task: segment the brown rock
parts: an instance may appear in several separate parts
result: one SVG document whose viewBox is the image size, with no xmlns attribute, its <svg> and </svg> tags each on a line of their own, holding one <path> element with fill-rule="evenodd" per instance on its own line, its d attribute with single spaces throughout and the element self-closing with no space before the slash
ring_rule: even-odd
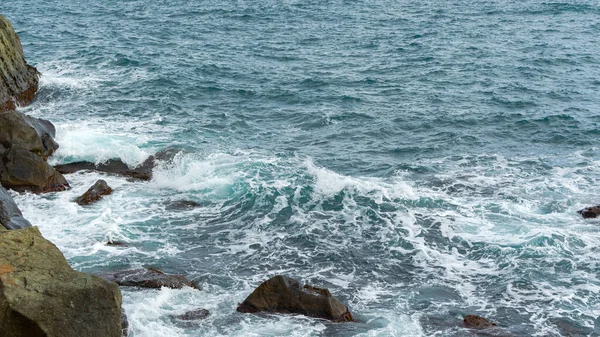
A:
<svg viewBox="0 0 600 337">
<path fill-rule="evenodd" d="M 314 287 L 306 285 L 302 288 L 297 280 L 282 275 L 278 275 L 264 282 L 238 306 L 237 311 L 245 313 L 267 312 L 282 313 L 296 313 L 318 318 L 326 319 L 338 322 L 353 321 L 352 315 L 346 306 L 334 297 L 332 295 L 328 289 Z"/>
<path fill-rule="evenodd" d="M 598 206 L 590 207 L 583 209 L 577 212 L 580 214 L 585 218 L 595 218 L 599 216 L 600 216 L 600 205 Z"/>
<path fill-rule="evenodd" d="M 54 191 L 62 191 L 69 187 L 68 183 L 62 175 L 54 170 L 43 158 L 17 145 L 13 145 L 7 150 L 2 157 L 2 161 L 0 164 L 0 182 L 4 187 L 19 191 L 28 191 L 36 193 L 42 193 Z"/>
<path fill-rule="evenodd" d="M 496 326 L 496 323 L 492 323 L 490 322 L 486 319 L 480 316 L 474 315 L 468 315 L 466 316 L 465 316 L 463 321 L 466 327 L 470 328 L 479 329 L 490 328 L 488 327 Z"/>
<path fill-rule="evenodd" d="M 0 163 L 0 182 L 3 186 L 20 192 L 27 191 L 38 193 L 42 193 L 56 191 L 61 191 L 67 189 L 69 185 L 65 178 L 51 166 L 41 157 L 18 145 L 12 145 L 4 154 Z"/>
<path fill-rule="evenodd" d="M 23 50 L 18 36 L 10 23 L 4 16 L 0 15 L 0 111 L 13 110 L 18 106 L 23 106 L 32 102 L 38 87 L 39 77 L 39 72 L 25 61 Z"/>
<path fill-rule="evenodd" d="M 91 187 L 81 196 L 74 200 L 80 205 L 88 205 L 97 201 L 101 199 L 105 195 L 110 195 L 113 191 L 111 187 L 103 180 L 99 180 Z"/>
<path fill-rule="evenodd" d="M 158 288 L 165 287 L 169 288 L 180 289 L 186 286 L 198 289 L 201 289 L 197 282 L 188 280 L 184 275 L 166 274 L 155 268 L 149 268 L 145 269 L 140 269 L 123 271 L 107 274 L 98 275 L 105 279 L 116 283 L 121 286 L 134 286 L 148 288 Z"/>
</svg>

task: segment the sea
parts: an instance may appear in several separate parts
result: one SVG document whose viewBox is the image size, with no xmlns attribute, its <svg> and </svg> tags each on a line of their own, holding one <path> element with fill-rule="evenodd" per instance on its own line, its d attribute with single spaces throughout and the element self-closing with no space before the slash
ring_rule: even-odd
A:
<svg viewBox="0 0 600 337">
<path fill-rule="evenodd" d="M 115 157 L 134 167 L 156 152 L 172 146 L 183 150 L 171 160 L 160 162 L 151 181 L 143 182 L 101 173 L 79 172 L 67 176 L 71 190 L 40 195 L 12 193 L 25 216 L 62 251 L 74 269 L 91 274 L 150 266 L 198 280 L 203 290 L 121 288 L 131 337 L 267 336 L 600 336 L 600 221 L 583 219 L 577 210 L 600 204 L 600 2 L 588 0 L 552 1 L 516 0 L 211 0 L 1 0 L 0 9 L 19 33 L 26 57 L 42 74 L 36 102 L 20 111 L 55 123 L 60 148 L 50 162 L 60 164 L 84 160 L 100 163 Z M 261 282 L 280 273 L 328 289 L 351 309 L 357 322 L 337 323 L 291 314 L 240 314 L 235 309 Z M 94 205 L 82 207 L 72 201 L 99 179 L 106 180 L 115 192 Z M 466 330 L 461 319 L 471 313 L 497 323 L 496 329 Z M 172 317 L 201 307 L 212 312 L 205 320 L 183 324 Z"/>
</svg>

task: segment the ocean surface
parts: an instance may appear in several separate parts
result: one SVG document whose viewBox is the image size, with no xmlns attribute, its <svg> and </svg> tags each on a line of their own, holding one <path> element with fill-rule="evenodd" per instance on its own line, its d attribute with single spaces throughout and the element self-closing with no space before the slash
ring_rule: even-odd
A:
<svg viewBox="0 0 600 337">
<path fill-rule="evenodd" d="M 26 217 L 62 250 L 74 269 L 93 273 L 150 266 L 198 280 L 204 290 L 143 290 L 122 288 L 132 336 L 600 336 L 600 220 L 583 220 L 576 210 L 600 203 L 600 4 L 596 1 L 545 1 L 271 0 L 225 1 L 93 0 L 1 0 L 0 12 L 11 20 L 21 38 L 27 60 L 43 73 L 37 100 L 22 112 L 55 122 L 60 148 L 51 162 L 56 164 L 84 160 L 99 162 L 118 157 L 133 167 L 155 152 L 173 145 L 184 150 L 171 161 L 161 163 L 150 182 L 134 182 L 118 176 L 82 172 L 67 176 L 72 190 L 42 195 L 13 194 Z M 253 315 L 236 313 L 235 308 L 259 283 L 276 274 L 285 274 L 314 285 L 327 287 L 350 308 L 359 322 L 339 324 L 293 315 Z M 116 192 L 93 206 L 83 208 L 71 201 L 102 177 Z M 475 331 L 462 328 L 463 315 L 480 314 L 499 324 L 495 330 Z M 181 325 L 169 317 L 198 308 L 210 309 L 211 316 L 195 325 Z M 181 200 L 198 202 L 199 207 L 177 208 Z M 123 246 L 106 246 L 108 239 L 127 243 Z"/>
</svg>

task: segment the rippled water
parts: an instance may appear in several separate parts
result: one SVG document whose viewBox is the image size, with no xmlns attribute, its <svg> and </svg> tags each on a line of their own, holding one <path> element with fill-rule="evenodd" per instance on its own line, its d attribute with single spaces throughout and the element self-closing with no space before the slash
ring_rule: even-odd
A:
<svg viewBox="0 0 600 337">
<path fill-rule="evenodd" d="M 581 219 L 576 210 L 599 203 L 600 163 L 600 6 L 597 2 L 477 1 L 140 1 L 3 0 L 0 7 L 19 32 L 28 60 L 44 74 L 36 102 L 22 111 L 55 122 L 61 148 L 53 160 L 60 164 L 83 159 L 99 162 L 117 156 L 134 166 L 156 151 L 173 144 L 186 150 L 158 169 L 152 182 L 142 183 L 94 173 L 67 175 L 74 189 L 56 194 L 15 196 L 26 217 L 59 246 L 75 269 L 93 272 L 152 265 L 199 280 L 205 290 L 122 290 L 133 336 L 472 336 L 600 336 L 600 222 Z M 334 324 L 298 316 L 259 316 L 238 314 L 234 308 L 263 280 L 280 272 L 329 289 L 353 310 L 359 323 Z M 102 176 L 116 192 L 93 207 L 81 208 L 71 201 Z M 462 329 L 462 315 L 480 314 L 500 324 L 493 332 L 478 332 Z M 211 317 L 195 326 L 179 326 L 168 317 L 199 307 L 211 310 Z M 193 200 L 202 207 L 175 211 L 173 201 Z M 128 242 L 124 248 L 104 245 L 107 239 Z"/>
</svg>

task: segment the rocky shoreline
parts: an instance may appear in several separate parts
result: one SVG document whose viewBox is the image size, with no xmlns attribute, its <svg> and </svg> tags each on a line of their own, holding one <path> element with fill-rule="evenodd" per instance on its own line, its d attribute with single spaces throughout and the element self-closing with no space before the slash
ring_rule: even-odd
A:
<svg viewBox="0 0 600 337">
<path fill-rule="evenodd" d="M 47 162 L 60 146 L 55 140 L 56 129 L 50 121 L 29 116 L 15 110 L 32 102 L 38 87 L 40 72 L 26 62 L 19 38 L 8 20 L 0 14 L 0 77 L 0 185 L 0 305 L 0 336 L 125 336 L 129 333 L 126 315 L 121 305 L 120 287 L 173 288 L 191 287 L 201 291 L 198 283 L 181 275 L 171 275 L 154 268 L 117 271 L 109 274 L 91 275 L 73 270 L 57 247 L 42 236 L 38 229 L 25 219 L 7 189 L 22 193 L 43 193 L 64 191 L 70 187 L 65 175 L 80 171 L 97 171 L 124 176 L 130 179 L 145 181 L 152 179 L 152 171 L 158 161 L 169 161 L 180 151 L 175 148 L 168 148 L 155 154 L 135 168 L 131 168 L 117 158 L 101 163 L 79 162 L 52 166 Z M 309 285 L 301 286 L 300 282 L 284 275 L 277 275 L 259 285 L 236 309 L 242 314 L 253 313 L 301 314 L 334 322 L 352 322 L 357 320 L 348 307 L 334 297 L 330 290 Z M 73 201 L 83 206 L 99 201 L 112 193 L 112 188 L 100 180 L 83 195 Z M 479 316 L 466 315 L 463 326 L 475 329 L 493 329 L 496 325 Z M 207 309 L 199 308 L 172 319 L 186 322 L 203 320 L 211 314 Z M 600 206 L 579 211 L 585 218 L 600 216 Z M 180 207 L 194 207 L 192 203 L 183 201 Z"/>
</svg>

